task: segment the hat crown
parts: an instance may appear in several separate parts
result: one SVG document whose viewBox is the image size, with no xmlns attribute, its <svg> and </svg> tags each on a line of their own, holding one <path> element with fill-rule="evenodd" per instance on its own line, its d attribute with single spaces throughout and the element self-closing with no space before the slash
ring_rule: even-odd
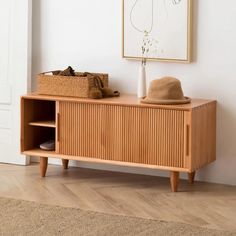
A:
<svg viewBox="0 0 236 236">
<path fill-rule="evenodd" d="M 148 95 L 146 98 L 141 100 L 141 102 L 145 103 L 158 104 L 165 104 L 169 105 L 174 104 L 183 104 L 190 103 L 191 99 L 187 97 L 184 97 L 183 91 L 181 86 L 181 82 L 177 79 L 172 77 L 162 77 L 164 78 L 154 80 L 151 82 L 149 90 Z"/>
<path fill-rule="evenodd" d="M 168 100 L 180 100 L 185 99 L 184 96 L 183 91 L 181 86 L 181 82 L 177 79 L 172 77 L 162 77 L 164 78 L 153 80 L 151 83 L 148 94 L 147 98 L 149 99 Z"/>
</svg>

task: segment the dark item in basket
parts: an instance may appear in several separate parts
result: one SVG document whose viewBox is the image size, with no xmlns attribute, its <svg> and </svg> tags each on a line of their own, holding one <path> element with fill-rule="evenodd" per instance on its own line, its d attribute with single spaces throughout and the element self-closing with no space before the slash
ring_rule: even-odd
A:
<svg viewBox="0 0 236 236">
<path fill-rule="evenodd" d="M 59 70 L 51 72 L 53 73 L 53 75 L 68 76 L 76 76 L 74 69 L 70 66 L 68 68 L 62 71 Z"/>
</svg>

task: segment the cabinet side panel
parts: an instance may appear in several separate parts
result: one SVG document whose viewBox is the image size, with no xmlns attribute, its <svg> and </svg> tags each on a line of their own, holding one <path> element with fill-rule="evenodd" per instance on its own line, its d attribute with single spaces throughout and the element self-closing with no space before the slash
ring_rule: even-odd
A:
<svg viewBox="0 0 236 236">
<path fill-rule="evenodd" d="M 20 148 L 21 152 L 24 152 L 25 151 L 24 147 L 25 139 L 24 140 L 25 132 L 25 128 L 24 130 L 25 125 L 24 110 L 25 109 L 24 102 L 24 98 L 21 98 L 21 104 L 20 102 L 21 109 L 20 107 L 21 111 L 21 115 L 20 126 Z"/>
<path fill-rule="evenodd" d="M 185 168 L 184 157 L 184 111 L 167 110 L 163 109 L 143 108 L 113 105 L 91 104 L 82 103 L 60 102 L 60 153 L 66 155 L 97 158 L 105 160 L 110 160 L 135 163 L 176 167 Z"/>
<path fill-rule="evenodd" d="M 191 162 L 191 170 L 194 171 L 216 160 L 216 102 L 212 102 L 193 110 L 191 116 L 191 148 L 192 155 Z"/>
</svg>

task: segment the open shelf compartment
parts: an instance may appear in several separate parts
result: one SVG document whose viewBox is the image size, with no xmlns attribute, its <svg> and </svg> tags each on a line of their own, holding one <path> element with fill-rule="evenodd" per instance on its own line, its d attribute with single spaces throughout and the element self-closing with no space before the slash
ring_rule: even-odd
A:
<svg viewBox="0 0 236 236">
<path fill-rule="evenodd" d="M 56 101 L 50 101 L 30 99 L 22 99 L 22 118 L 21 123 L 22 127 L 21 140 L 21 149 L 22 153 L 35 149 L 39 149 L 39 145 L 50 140 L 55 140 L 57 130 L 56 129 Z"/>
</svg>

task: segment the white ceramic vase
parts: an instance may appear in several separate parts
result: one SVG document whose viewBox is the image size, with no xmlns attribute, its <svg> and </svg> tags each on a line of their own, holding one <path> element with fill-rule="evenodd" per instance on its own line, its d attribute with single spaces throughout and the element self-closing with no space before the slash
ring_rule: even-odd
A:
<svg viewBox="0 0 236 236">
<path fill-rule="evenodd" d="M 138 85 L 138 89 L 137 94 L 138 98 L 142 98 L 146 97 L 146 92 L 147 94 L 146 87 L 146 63 L 147 62 L 143 61 L 142 62 L 140 65 L 139 72 Z"/>
</svg>

